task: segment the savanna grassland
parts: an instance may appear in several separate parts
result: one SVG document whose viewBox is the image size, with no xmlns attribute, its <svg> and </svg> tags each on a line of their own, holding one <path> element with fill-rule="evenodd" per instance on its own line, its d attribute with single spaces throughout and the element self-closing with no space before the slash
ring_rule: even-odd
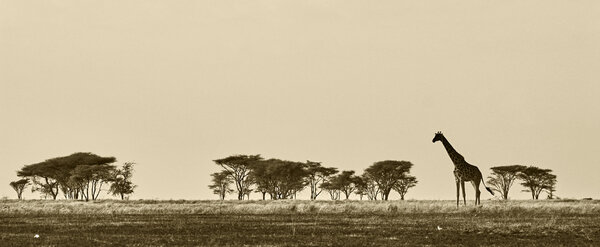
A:
<svg viewBox="0 0 600 247">
<path fill-rule="evenodd" d="M 0 246 L 96 246 L 109 245 L 132 246 L 173 246 L 192 245 L 231 246 L 250 245 L 273 246 L 359 246 L 444 245 L 573 246 L 600 246 L 600 201 L 553 200 L 533 201 L 482 201 L 482 208 L 471 205 L 457 209 L 454 201 L 216 201 L 101 201 L 93 202 L 30 200 L 25 201 L 5 200 L 0 202 Z"/>
</svg>

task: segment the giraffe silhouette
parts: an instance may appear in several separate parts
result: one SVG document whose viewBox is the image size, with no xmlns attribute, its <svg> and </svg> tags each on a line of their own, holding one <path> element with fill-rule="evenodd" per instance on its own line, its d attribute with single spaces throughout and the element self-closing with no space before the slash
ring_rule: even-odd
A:
<svg viewBox="0 0 600 247">
<path fill-rule="evenodd" d="M 465 206 L 466 204 L 466 199 L 464 183 L 467 182 L 471 182 L 475 190 L 475 194 L 476 198 L 475 201 L 476 206 L 481 204 L 480 199 L 480 194 L 479 185 L 481 181 L 488 192 L 489 191 L 493 195 L 494 195 L 493 191 L 486 186 L 481 173 L 477 166 L 472 165 L 466 162 L 463 156 L 455 150 L 449 142 L 444 136 L 441 132 L 437 132 L 434 137 L 432 141 L 434 143 L 438 141 L 442 142 L 450 158 L 454 164 L 455 168 L 453 173 L 455 177 L 457 192 L 456 191 L 457 203 L 457 208 L 459 205 L 459 189 L 462 188 L 462 193 Z"/>
</svg>

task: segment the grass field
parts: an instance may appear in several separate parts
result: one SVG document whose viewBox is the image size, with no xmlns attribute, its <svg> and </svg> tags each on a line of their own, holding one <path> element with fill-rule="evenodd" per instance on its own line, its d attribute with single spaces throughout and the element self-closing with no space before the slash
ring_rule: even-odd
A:
<svg viewBox="0 0 600 247">
<path fill-rule="evenodd" d="M 258 245 L 265 246 L 354 246 L 377 245 L 383 246 L 418 245 L 436 245 L 583 246 L 600 246 L 600 201 L 551 200 L 537 201 L 484 201 L 482 207 L 468 206 L 457 209 L 454 201 L 241 201 L 109 201 L 87 202 L 61 201 L 26 201 L 6 200 L 0 202 L 0 246 L 94 246 L 110 245 L 143 246 L 211 245 L 222 246 Z"/>
</svg>

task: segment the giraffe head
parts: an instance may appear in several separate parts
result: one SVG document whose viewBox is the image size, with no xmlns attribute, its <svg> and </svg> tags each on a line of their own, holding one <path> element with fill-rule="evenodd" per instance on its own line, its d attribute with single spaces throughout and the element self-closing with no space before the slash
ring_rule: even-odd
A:
<svg viewBox="0 0 600 247">
<path fill-rule="evenodd" d="M 437 141 L 441 141 L 444 137 L 441 131 L 438 131 L 435 135 L 432 141 L 434 144 Z"/>
</svg>

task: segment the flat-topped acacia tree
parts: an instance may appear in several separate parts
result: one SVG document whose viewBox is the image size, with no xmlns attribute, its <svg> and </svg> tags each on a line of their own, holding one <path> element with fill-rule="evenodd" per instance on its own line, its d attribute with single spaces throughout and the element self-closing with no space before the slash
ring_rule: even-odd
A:
<svg viewBox="0 0 600 247">
<path fill-rule="evenodd" d="M 511 165 L 509 166 L 501 166 L 491 167 L 492 172 L 490 176 L 488 176 L 488 183 L 492 190 L 499 192 L 504 200 L 508 200 L 509 191 L 512 186 L 514 182 L 518 177 L 518 174 L 526 168 L 526 166 L 518 165 Z"/>
<path fill-rule="evenodd" d="M 400 179 L 398 181 L 393 187 L 394 190 L 400 194 L 401 200 L 404 200 L 405 196 L 409 189 L 415 186 L 418 182 L 416 178 L 416 177 L 407 174 Z"/>
<path fill-rule="evenodd" d="M 360 183 L 358 177 L 354 175 L 355 171 L 349 170 L 345 171 L 343 171 L 339 174 L 331 178 L 329 182 L 331 183 L 330 187 L 332 187 L 338 190 L 344 194 L 345 195 L 345 199 L 348 200 L 350 195 L 353 192 L 357 189 L 357 183 Z"/>
<path fill-rule="evenodd" d="M 257 162 L 252 165 L 250 175 L 252 181 L 256 186 L 257 191 L 263 195 L 263 201 L 265 198 L 265 194 L 268 193 L 273 200 L 284 199 L 295 199 L 297 192 L 303 189 L 306 185 L 307 172 L 305 168 L 306 164 L 305 163 L 276 159 L 269 159 L 263 161 Z"/>
<path fill-rule="evenodd" d="M 237 189 L 238 193 L 238 200 L 243 200 L 245 196 L 250 189 L 251 182 L 249 178 L 249 174 L 251 170 L 251 166 L 256 163 L 262 160 L 262 158 L 259 153 L 258 155 L 235 155 L 231 156 L 221 159 L 214 160 L 215 163 L 223 168 L 226 173 L 233 179 Z"/>
<path fill-rule="evenodd" d="M 518 172 L 518 178 L 522 181 L 521 185 L 526 188 L 525 192 L 530 192 L 532 196 L 532 199 L 537 200 L 541 192 L 547 190 L 553 190 L 548 193 L 553 193 L 555 190 L 557 176 L 553 174 L 551 169 L 545 169 L 534 166 L 530 166 Z"/>
<path fill-rule="evenodd" d="M 320 195 L 322 191 L 321 184 L 328 181 L 332 176 L 338 172 L 337 168 L 329 167 L 325 167 L 321 165 L 321 162 L 315 162 L 307 160 L 306 164 L 307 178 L 307 182 L 310 186 L 311 190 L 310 199 L 315 200 Z"/>
<path fill-rule="evenodd" d="M 26 178 L 24 178 L 19 180 L 11 182 L 10 183 L 9 185 L 16 191 L 18 199 L 22 199 L 22 194 L 25 188 L 30 184 L 30 180 Z"/>
<path fill-rule="evenodd" d="M 383 200 L 388 200 L 389 195 L 394 186 L 398 183 L 399 180 L 403 179 L 413 165 L 410 161 L 406 161 L 386 160 L 377 162 L 365 169 L 365 174 L 376 184 L 381 195 Z"/>
<path fill-rule="evenodd" d="M 110 164 L 116 162 L 116 158 L 112 157 L 103 157 L 92 153 L 80 152 L 68 156 L 52 158 L 45 161 L 24 166 L 21 170 L 17 171 L 17 176 L 25 178 L 30 178 L 33 184 L 34 189 L 55 199 L 61 190 L 67 199 L 78 199 L 83 198 L 89 201 L 89 198 L 96 199 L 103 182 L 109 180 L 108 171 L 115 168 Z"/>
</svg>

